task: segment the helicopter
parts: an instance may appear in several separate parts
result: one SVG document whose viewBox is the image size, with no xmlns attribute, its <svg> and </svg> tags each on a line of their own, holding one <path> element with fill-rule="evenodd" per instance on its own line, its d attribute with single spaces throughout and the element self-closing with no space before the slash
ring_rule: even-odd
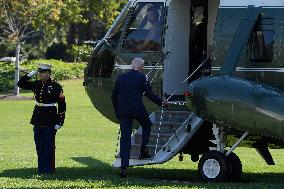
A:
<svg viewBox="0 0 284 189">
<path fill-rule="evenodd" d="M 117 76 L 130 70 L 131 61 L 136 57 L 144 59 L 145 63 L 144 71 L 152 85 L 154 92 L 169 101 L 168 107 L 160 108 L 150 103 L 148 99 L 143 99 L 147 108 L 151 113 L 150 118 L 153 124 L 150 140 L 148 146 L 151 158 L 142 160 L 138 158 L 142 131 L 139 125 L 132 135 L 131 148 L 130 166 L 139 166 L 165 163 L 177 155 L 181 161 L 184 155 L 189 154 L 193 162 L 198 162 L 198 172 L 202 181 L 211 182 L 239 181 L 242 173 L 242 164 L 239 158 L 234 152 L 235 148 L 242 146 L 254 148 L 269 166 L 275 164 L 269 149 L 279 149 L 284 148 L 284 72 L 283 34 L 284 22 L 283 10 L 284 6 L 284 0 L 135 0 L 130 0 L 125 6 L 103 39 L 96 43 L 91 57 L 85 72 L 84 87 L 93 104 L 101 114 L 117 124 L 110 97 Z M 118 151 L 112 166 L 120 168 L 120 155 Z"/>
</svg>

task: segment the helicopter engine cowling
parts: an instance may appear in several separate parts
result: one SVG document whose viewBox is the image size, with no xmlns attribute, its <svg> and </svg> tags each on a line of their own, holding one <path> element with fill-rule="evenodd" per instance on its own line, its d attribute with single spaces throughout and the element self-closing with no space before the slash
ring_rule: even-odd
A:
<svg viewBox="0 0 284 189">
<path fill-rule="evenodd" d="M 205 119 L 220 125 L 230 127 L 238 130 L 242 130 L 269 137 L 284 140 L 284 128 L 283 124 L 284 120 L 284 95 L 283 91 L 261 84 L 235 77 L 221 76 L 214 77 L 207 77 L 199 79 L 191 83 L 188 88 L 187 103 L 190 108 L 194 112 L 199 116 Z"/>
</svg>

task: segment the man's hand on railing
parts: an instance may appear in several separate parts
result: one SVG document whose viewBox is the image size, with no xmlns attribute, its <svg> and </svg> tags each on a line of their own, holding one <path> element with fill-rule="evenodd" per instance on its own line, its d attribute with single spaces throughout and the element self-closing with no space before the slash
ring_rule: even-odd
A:
<svg viewBox="0 0 284 189">
<path fill-rule="evenodd" d="M 162 103 L 162 106 L 167 106 L 168 104 L 168 100 L 164 99 Z"/>
</svg>

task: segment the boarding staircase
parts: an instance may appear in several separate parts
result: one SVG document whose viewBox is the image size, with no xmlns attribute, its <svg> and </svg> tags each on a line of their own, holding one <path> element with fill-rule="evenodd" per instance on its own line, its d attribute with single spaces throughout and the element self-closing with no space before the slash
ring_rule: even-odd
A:
<svg viewBox="0 0 284 189">
<path fill-rule="evenodd" d="M 190 111 L 177 111 L 165 110 L 164 107 L 160 110 L 162 111 L 157 111 L 151 114 L 150 117 L 152 124 L 151 134 L 147 148 L 150 154 L 151 158 L 147 159 L 139 159 L 140 150 L 142 141 L 142 127 L 138 128 L 131 138 L 131 148 L 130 155 L 129 166 L 138 166 L 154 164 L 161 164 L 166 162 L 173 158 L 177 154 L 182 150 L 182 149 L 194 135 L 197 131 L 203 122 L 203 120 Z M 210 58 L 206 58 L 196 69 L 191 75 L 186 78 L 174 91 L 171 95 L 167 97 L 167 101 L 171 104 L 182 106 L 187 103 L 184 101 L 173 101 L 171 100 L 180 88 L 187 83 L 187 82 Z M 118 146 L 119 136 L 117 142 L 117 148 L 115 157 L 115 161 L 113 163 L 113 167 L 121 167 L 121 162 L 120 153 L 118 153 Z M 165 60 L 169 52 L 167 52 L 161 59 L 152 69 L 147 75 L 148 76 L 160 64 Z M 151 81 L 152 82 L 159 72 L 159 68 Z"/>
<path fill-rule="evenodd" d="M 150 118 L 153 124 L 149 141 L 147 148 L 151 157 L 152 158 L 146 159 L 139 159 L 140 148 L 142 141 L 142 127 L 138 128 L 134 134 L 132 135 L 131 142 L 130 160 L 129 163 L 130 166 L 137 166 L 155 164 L 161 164 L 168 161 L 180 152 L 180 151 L 188 142 L 196 132 L 202 123 L 204 121 L 189 111 L 173 111 L 161 110 L 163 111 L 158 111 L 151 114 Z M 120 167 L 121 164 L 120 153 L 118 153 L 115 160 L 113 164 L 114 167 Z"/>
</svg>

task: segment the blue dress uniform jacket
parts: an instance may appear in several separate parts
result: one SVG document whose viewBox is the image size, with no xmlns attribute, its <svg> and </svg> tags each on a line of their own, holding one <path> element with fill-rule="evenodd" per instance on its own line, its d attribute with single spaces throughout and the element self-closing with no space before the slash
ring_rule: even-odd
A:
<svg viewBox="0 0 284 189">
<path fill-rule="evenodd" d="M 63 126 L 65 117 L 66 106 L 65 99 L 61 85 L 54 81 L 50 79 L 46 81 L 34 80 L 36 81 L 29 81 L 30 77 L 29 78 L 26 74 L 19 80 L 18 85 L 18 87 L 28 90 L 32 90 L 34 93 L 35 100 L 39 103 L 48 104 L 58 103 L 58 111 L 55 106 L 53 107 L 43 107 L 35 105 L 33 113 L 30 124 L 37 126 L 54 126 L 57 124 Z"/>
<path fill-rule="evenodd" d="M 57 124 L 63 126 L 65 116 L 66 106 L 65 99 L 61 85 L 56 82 L 49 79 L 45 81 L 41 81 L 37 80 L 33 81 L 28 81 L 31 79 L 26 74 L 19 80 L 18 85 L 19 87 L 28 90 L 32 90 L 34 93 L 35 99 L 39 105 L 35 105 L 32 117 L 30 122 L 34 127 L 34 140 L 36 145 L 36 149 L 38 157 L 38 173 L 55 173 L 55 138 L 56 132 L 55 125 Z M 56 106 L 40 106 L 40 104 L 57 104 L 58 104 L 58 112 Z"/>
<path fill-rule="evenodd" d="M 132 70 L 122 75 L 117 78 L 111 97 L 113 105 L 116 113 L 116 117 L 119 119 L 120 123 L 121 134 L 120 145 L 121 167 L 125 168 L 129 166 L 130 151 L 131 145 L 131 135 L 133 119 L 136 119 L 142 127 L 142 137 L 141 152 L 146 150 L 146 146 L 148 143 L 151 131 L 151 127 L 152 123 L 147 112 L 142 99 L 143 95 L 147 96 L 151 100 L 158 105 L 162 105 L 162 99 L 157 96 L 153 93 L 149 82 L 146 76 L 142 73 L 136 70 Z"/>
<path fill-rule="evenodd" d="M 149 116 L 143 103 L 143 98 L 142 100 L 143 95 L 147 96 L 153 102 L 160 106 L 162 105 L 162 99 L 155 95 L 153 92 L 147 77 L 142 73 L 136 70 L 132 70 L 128 72 L 119 76 L 116 81 L 114 87 L 112 94 L 112 101 L 117 119 L 122 115 L 126 116 L 125 115 L 133 117 L 142 117 Z"/>
</svg>

